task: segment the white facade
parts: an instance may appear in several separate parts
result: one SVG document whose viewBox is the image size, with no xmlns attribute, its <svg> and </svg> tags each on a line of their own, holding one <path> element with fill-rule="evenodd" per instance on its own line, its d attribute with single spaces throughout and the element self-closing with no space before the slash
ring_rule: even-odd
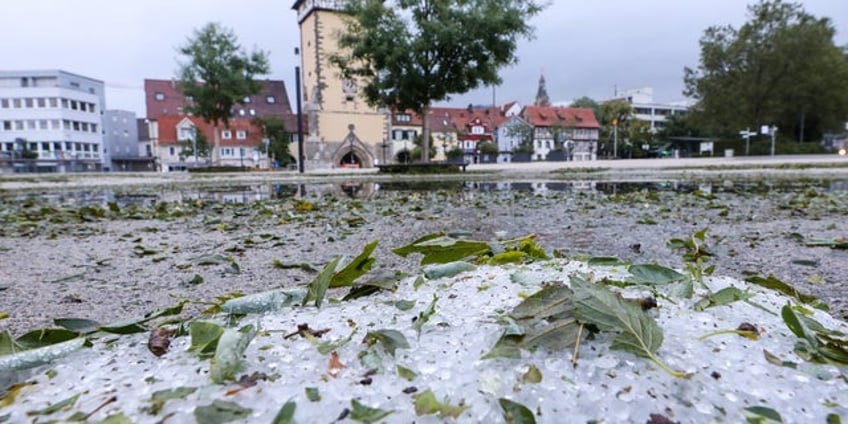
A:
<svg viewBox="0 0 848 424">
<path fill-rule="evenodd" d="M 653 87 L 644 87 L 642 88 L 627 90 L 620 94 L 617 98 L 626 100 L 633 108 L 633 118 L 648 123 L 652 132 L 656 133 L 664 127 L 666 119 L 670 116 L 686 114 L 693 102 L 689 101 L 680 101 L 664 103 L 654 102 Z"/>
<path fill-rule="evenodd" d="M 46 71 L 10 71 L 0 72 L 0 157 L 9 158 L 20 157 L 24 150 L 37 153 L 37 167 L 58 170 L 95 170 L 101 167 L 103 156 L 102 115 L 105 102 L 104 85 L 102 81 L 58 70 Z"/>
</svg>

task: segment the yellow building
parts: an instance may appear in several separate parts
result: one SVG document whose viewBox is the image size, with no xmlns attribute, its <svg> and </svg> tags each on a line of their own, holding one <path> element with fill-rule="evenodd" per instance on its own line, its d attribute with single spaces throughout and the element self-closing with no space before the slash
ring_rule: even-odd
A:
<svg viewBox="0 0 848 424">
<path fill-rule="evenodd" d="M 339 69 L 330 63 L 329 58 L 339 51 L 337 40 L 339 34 L 345 30 L 346 15 L 342 12 L 344 0 L 297 0 L 292 7 L 297 12 L 301 39 L 300 44 L 302 77 L 301 86 L 303 113 L 307 123 L 304 133 L 305 166 L 310 169 L 337 167 L 371 167 L 382 162 L 384 157 L 391 158 L 391 145 L 387 142 L 391 124 L 389 114 L 368 105 L 359 91 L 357 80 L 343 79 Z"/>
</svg>

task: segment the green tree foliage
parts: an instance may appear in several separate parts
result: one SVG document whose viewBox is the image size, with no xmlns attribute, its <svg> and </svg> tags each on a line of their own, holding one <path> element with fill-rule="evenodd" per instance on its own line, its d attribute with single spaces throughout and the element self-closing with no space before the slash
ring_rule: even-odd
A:
<svg viewBox="0 0 848 424">
<path fill-rule="evenodd" d="M 219 126 L 229 127 L 229 120 L 233 115 L 233 106 L 259 91 L 261 85 L 252 79 L 256 76 L 269 73 L 267 53 L 257 49 L 247 54 L 241 47 L 234 32 L 215 23 L 209 23 L 199 30 L 195 30 L 193 36 L 178 50 L 185 60 L 179 63 L 178 76 L 181 90 L 190 100 L 186 106 L 186 111 L 202 118 L 214 127 L 214 142 L 213 161 L 218 161 L 220 141 Z"/>
<path fill-rule="evenodd" d="M 499 152 L 497 145 L 490 141 L 482 141 L 477 145 L 478 150 L 481 154 L 490 155 L 497 155 Z"/>
<path fill-rule="evenodd" d="M 597 116 L 599 111 L 600 104 L 592 98 L 585 96 L 581 96 L 583 97 L 578 98 L 571 102 L 570 107 L 579 108 L 585 108 L 592 109 L 594 114 Z"/>
<path fill-rule="evenodd" d="M 273 116 L 267 117 L 258 117 L 253 120 L 253 124 L 260 128 L 263 134 L 263 138 L 268 140 L 267 153 L 282 166 L 289 164 L 292 158 L 289 152 L 289 146 L 291 137 L 291 133 L 285 128 L 285 123 L 281 118 Z M 260 151 L 266 152 L 264 142 L 260 147 Z"/>
<path fill-rule="evenodd" d="M 815 139 L 825 131 L 841 129 L 848 114 L 848 49 L 834 45 L 835 28 L 829 18 L 818 18 L 806 13 L 800 3 L 790 3 L 779 0 L 763 0 L 748 7 L 749 20 L 738 29 L 728 26 L 708 27 L 700 41 L 701 53 L 699 67 L 684 69 L 686 93 L 699 101 L 693 112 L 697 124 L 715 135 L 734 136 L 740 130 L 748 127 L 757 129 L 761 125 L 778 125 L 781 133 L 798 139 L 803 127 L 803 139 Z"/>
<path fill-rule="evenodd" d="M 612 155 L 615 149 L 621 153 L 621 147 L 626 134 L 629 130 L 632 119 L 633 112 L 632 107 L 626 100 L 619 99 L 602 102 L 600 105 L 596 116 L 601 127 L 599 136 L 601 141 L 603 151 L 608 155 Z M 618 142 L 616 149 L 615 142 L 616 137 Z"/>
<path fill-rule="evenodd" d="M 513 153 L 533 153 L 534 131 L 534 127 L 525 121 L 516 121 L 508 125 L 506 132 L 507 136 L 518 140 L 518 145 L 513 148 Z"/>
<path fill-rule="evenodd" d="M 407 0 L 348 0 L 346 11 L 351 15 L 347 30 L 340 34 L 339 45 L 347 50 L 331 59 L 346 77 L 354 77 L 363 82 L 363 93 L 369 104 L 399 110 L 411 109 L 422 116 L 428 116 L 432 102 L 446 100 L 450 94 L 462 94 L 482 85 L 500 83 L 499 69 L 516 62 L 517 41 L 520 37 L 531 36 L 533 29 L 527 22 L 542 10 L 543 5 L 534 0 L 431 0 L 427 1 Z M 423 161 L 430 160 L 429 146 L 425 145 L 421 152 Z M 426 139 L 430 133 L 429 120 L 424 118 L 423 134 Z"/>
<path fill-rule="evenodd" d="M 198 159 L 201 158 L 209 159 L 209 146 L 207 136 L 201 131 L 195 131 L 195 140 L 187 139 L 178 141 L 179 153 L 179 157 L 182 162 L 184 159 L 195 156 L 195 147 L 196 145 Z"/>
</svg>

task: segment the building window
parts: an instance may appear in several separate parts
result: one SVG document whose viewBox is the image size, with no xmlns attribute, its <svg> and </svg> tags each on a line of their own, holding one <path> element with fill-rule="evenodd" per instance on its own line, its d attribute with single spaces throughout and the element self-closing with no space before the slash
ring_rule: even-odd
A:
<svg viewBox="0 0 848 424">
<path fill-rule="evenodd" d="M 243 103 L 246 104 L 247 104 L 251 103 L 251 101 L 250 97 L 246 97 L 243 99 Z"/>
<path fill-rule="evenodd" d="M 253 108 L 249 109 L 249 113 L 251 116 L 255 116 L 256 114 L 256 113 L 255 109 L 251 109 Z"/>
<path fill-rule="evenodd" d="M 7 120 L 2 122 L 4 123 L 3 124 L 2 129 L 5 131 L 11 131 L 12 127 L 12 122 Z"/>
<path fill-rule="evenodd" d="M 27 126 L 29 130 L 35 130 L 37 126 L 37 122 L 34 120 L 27 120 Z"/>
<path fill-rule="evenodd" d="M 8 99 L 2 98 L 4 99 L 0 99 L 0 108 L 9 108 L 9 99 Z"/>
<path fill-rule="evenodd" d="M 92 133 L 96 133 L 97 131 L 97 124 L 93 123 L 89 125 L 91 125 L 91 131 Z"/>
<path fill-rule="evenodd" d="M 88 110 L 93 113 L 95 112 L 95 104 L 93 103 L 89 103 Z"/>
<path fill-rule="evenodd" d="M 50 108 L 58 108 L 58 99 L 56 98 L 49 98 L 49 102 Z"/>
<path fill-rule="evenodd" d="M 267 104 L 274 104 L 276 103 L 276 99 L 274 96 L 270 95 L 265 97 L 267 98 L 265 99 Z"/>
<path fill-rule="evenodd" d="M 62 98 L 61 101 L 61 106 L 63 109 L 67 109 L 69 108 L 69 104 L 68 99 Z"/>
<path fill-rule="evenodd" d="M 41 108 L 45 108 L 46 106 L 46 99 L 44 98 L 37 98 L 37 107 Z"/>
<path fill-rule="evenodd" d="M 70 82 L 70 86 L 74 88 L 80 88 L 80 84 L 77 82 Z"/>
<path fill-rule="evenodd" d="M 39 129 L 43 130 L 47 130 L 48 128 L 48 121 L 46 120 L 39 120 Z"/>
<path fill-rule="evenodd" d="M 25 98 L 25 107 L 28 108 L 33 108 L 34 106 L 33 98 Z"/>
<path fill-rule="evenodd" d="M 175 154 L 175 148 L 173 147 L 169 147 L 169 154 L 170 156 L 174 156 Z"/>
<path fill-rule="evenodd" d="M 223 139 L 232 139 L 232 132 L 229 130 L 223 130 L 221 133 L 222 140 Z"/>
<path fill-rule="evenodd" d="M 12 104 L 13 108 L 21 108 L 22 105 L 21 100 L 20 98 L 16 98 L 12 99 Z"/>
<path fill-rule="evenodd" d="M 78 110 L 78 102 L 74 100 L 71 100 L 70 105 L 71 110 Z"/>
<path fill-rule="evenodd" d="M 243 130 L 238 130 L 236 133 L 236 138 L 242 140 L 247 138 L 247 132 Z"/>
<path fill-rule="evenodd" d="M 240 109 L 239 111 L 239 115 L 241 116 L 245 116 L 246 113 L 244 109 Z"/>
<path fill-rule="evenodd" d="M 154 95 L 154 99 L 157 101 L 164 101 L 165 99 L 165 94 L 161 92 L 156 92 Z"/>
<path fill-rule="evenodd" d="M 411 122 L 411 116 L 410 114 L 402 113 L 396 115 L 396 120 L 399 122 Z"/>
<path fill-rule="evenodd" d="M 472 134 L 484 134 L 484 127 L 480 126 L 473 126 L 472 129 Z"/>
</svg>

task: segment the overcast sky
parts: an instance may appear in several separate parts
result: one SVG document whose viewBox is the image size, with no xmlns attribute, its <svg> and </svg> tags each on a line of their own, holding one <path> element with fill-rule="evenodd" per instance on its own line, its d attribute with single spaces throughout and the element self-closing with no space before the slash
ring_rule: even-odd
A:
<svg viewBox="0 0 848 424">
<path fill-rule="evenodd" d="M 244 48 L 257 47 L 269 52 L 272 72 L 268 78 L 285 80 L 292 103 L 294 99 L 294 68 L 298 60 L 292 52 L 299 42 L 296 14 L 291 8 L 294 0 L 101 0 L 5 0 L 0 15 L 0 70 L 61 69 L 102 80 L 106 82 L 107 108 L 129 110 L 144 116 L 143 79 L 173 79 L 177 68 L 177 47 L 185 43 L 193 30 L 209 22 L 218 22 L 234 30 Z M 682 100 L 682 78 L 684 66 L 696 67 L 699 56 L 698 40 L 708 26 L 729 24 L 737 27 L 747 20 L 746 0 L 554 0 L 552 5 L 531 22 L 536 28 L 536 39 L 520 42 L 518 65 L 502 70 L 503 84 L 494 91 L 497 104 L 514 100 L 526 104 L 534 100 L 540 75 L 544 73 L 551 101 L 565 101 L 585 95 L 599 100 L 613 96 L 615 90 L 652 86 L 657 101 Z M 801 0 L 808 13 L 831 19 L 839 32 L 835 41 L 842 46 L 848 43 L 848 0 Z M 492 102 L 492 88 L 483 88 L 454 98 L 448 104 L 461 107 Z"/>
</svg>

